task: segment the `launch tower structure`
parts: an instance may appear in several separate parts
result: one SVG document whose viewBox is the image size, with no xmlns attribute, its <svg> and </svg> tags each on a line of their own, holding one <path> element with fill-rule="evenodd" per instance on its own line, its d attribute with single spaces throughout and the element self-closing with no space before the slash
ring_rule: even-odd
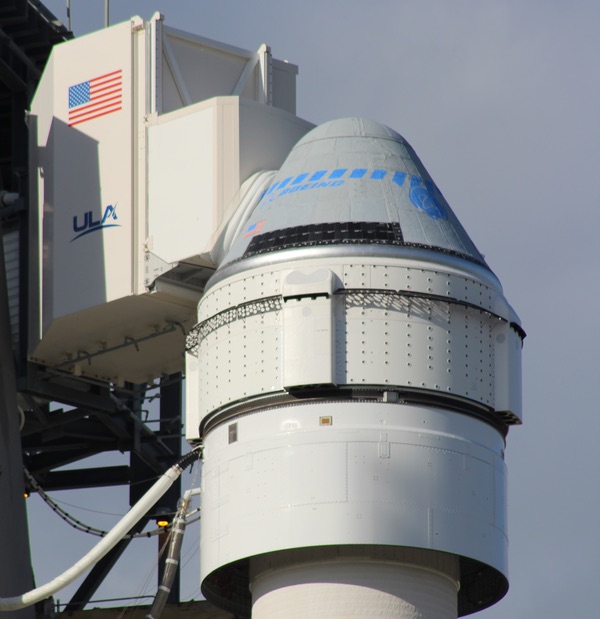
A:
<svg viewBox="0 0 600 619">
<path fill-rule="evenodd" d="M 185 350 L 187 440 L 202 449 L 201 587 L 207 599 L 239 616 L 428 618 L 447 619 L 472 613 L 498 601 L 507 592 L 506 470 L 503 451 L 509 426 L 521 423 L 520 357 L 524 333 L 496 278 L 408 142 L 390 128 L 361 118 L 338 119 L 316 127 L 295 115 L 295 65 L 274 59 L 266 45 L 254 53 L 168 28 L 159 14 L 147 22 L 137 19 L 55 47 L 31 107 L 32 193 L 40 204 L 36 224 L 39 311 L 31 318 L 30 361 L 82 380 L 118 385 L 148 381 L 183 370 Z"/>
</svg>

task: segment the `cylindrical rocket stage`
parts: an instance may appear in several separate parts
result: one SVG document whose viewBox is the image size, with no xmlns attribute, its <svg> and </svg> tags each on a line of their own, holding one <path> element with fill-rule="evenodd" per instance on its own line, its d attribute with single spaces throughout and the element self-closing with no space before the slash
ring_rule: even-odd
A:
<svg viewBox="0 0 600 619">
<path fill-rule="evenodd" d="M 375 562 L 366 559 L 344 560 L 303 563 L 264 572 L 251 580 L 252 604 L 252 619 L 305 619 L 309 617 L 315 619 L 455 619 L 457 615 L 457 595 L 459 583 L 443 572 L 408 564 Z"/>
</svg>

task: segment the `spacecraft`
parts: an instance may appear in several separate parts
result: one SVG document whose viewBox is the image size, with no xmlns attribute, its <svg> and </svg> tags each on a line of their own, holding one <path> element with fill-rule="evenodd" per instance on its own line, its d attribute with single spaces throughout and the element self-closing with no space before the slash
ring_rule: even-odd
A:
<svg viewBox="0 0 600 619">
<path fill-rule="evenodd" d="M 350 118 L 324 123 L 299 141 L 230 242 L 219 248 L 223 257 L 199 304 L 199 321 L 188 337 L 187 390 L 198 405 L 188 410 L 188 433 L 196 430 L 204 448 L 202 478 L 201 579 L 205 596 L 235 613 L 256 617 L 405 617 L 406 607 L 417 608 L 423 617 L 450 617 L 468 614 L 492 604 L 507 592 L 504 440 L 509 425 L 520 422 L 520 358 L 523 333 L 517 317 L 502 294 L 502 288 L 409 144 L 393 130 L 369 120 Z"/>
</svg>

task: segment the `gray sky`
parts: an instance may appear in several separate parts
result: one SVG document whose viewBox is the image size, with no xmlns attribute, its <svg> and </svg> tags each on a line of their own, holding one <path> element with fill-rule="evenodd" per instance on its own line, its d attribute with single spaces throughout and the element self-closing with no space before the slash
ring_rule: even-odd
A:
<svg viewBox="0 0 600 619">
<path fill-rule="evenodd" d="M 503 284 L 507 298 L 519 314 L 528 334 L 524 350 L 524 426 L 513 428 L 508 437 L 510 568 L 510 590 L 505 600 L 478 615 L 483 619 L 562 619 L 567 616 L 596 618 L 600 604 L 600 530 L 597 522 L 600 511 L 600 413 L 593 395 L 599 375 L 600 330 L 597 319 L 600 212 L 598 190 L 591 190 L 600 165 L 600 36 L 600 4 L 595 0 L 494 0 L 372 0 L 368 3 L 275 1 L 123 0 L 111 2 L 112 24 L 138 14 L 147 19 L 160 9 L 168 25 L 248 49 L 256 49 L 263 41 L 271 46 L 274 56 L 298 64 L 298 115 L 316 123 L 348 115 L 365 116 L 392 126 L 412 144 L 469 234 Z M 44 535 L 40 528 L 57 517 L 32 497 L 30 515 L 37 581 L 40 585 L 76 560 L 94 540 L 59 523 Z M 95 598 L 122 596 L 139 593 L 155 558 L 156 540 L 143 540 L 121 561 Z M 77 36 L 103 27 L 104 0 L 72 0 L 72 26 Z M 114 489 L 107 493 L 57 493 L 54 497 L 103 511 L 125 511 L 126 492 Z M 198 524 L 188 530 L 183 594 L 186 600 L 198 595 Z M 96 526 L 110 526 L 114 519 L 68 507 L 79 518 Z M 45 4 L 66 23 L 65 0 L 45 0 Z M 150 573 L 148 592 L 152 592 L 156 577 Z M 68 601 L 69 592 L 57 596 Z"/>
</svg>

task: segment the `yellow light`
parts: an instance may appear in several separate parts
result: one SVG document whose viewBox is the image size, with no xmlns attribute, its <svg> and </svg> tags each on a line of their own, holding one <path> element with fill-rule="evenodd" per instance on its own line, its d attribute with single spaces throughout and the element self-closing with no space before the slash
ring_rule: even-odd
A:
<svg viewBox="0 0 600 619">
<path fill-rule="evenodd" d="M 24 493 L 24 497 L 25 499 L 29 498 L 30 494 L 29 492 L 25 491 Z"/>
<path fill-rule="evenodd" d="M 157 525 L 162 528 L 166 528 L 169 524 L 169 521 L 161 518 L 157 520 Z"/>
</svg>

